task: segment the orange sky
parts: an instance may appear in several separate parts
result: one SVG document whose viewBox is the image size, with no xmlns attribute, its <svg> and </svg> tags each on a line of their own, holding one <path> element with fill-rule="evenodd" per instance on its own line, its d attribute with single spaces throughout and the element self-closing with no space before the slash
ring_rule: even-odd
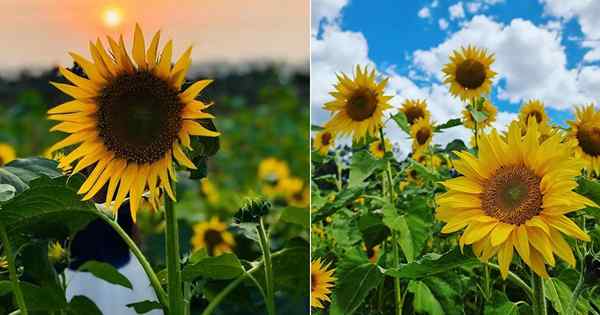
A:
<svg viewBox="0 0 600 315">
<path fill-rule="evenodd" d="M 309 56 L 309 9 L 308 0 L 135 0 L 113 1 L 72 0 L 0 0 L 0 39 L 2 43 L 0 51 L 0 70 L 12 70 L 24 67 L 36 67 L 57 64 L 71 64 L 67 51 L 76 51 L 88 57 L 87 42 L 107 34 L 114 35 L 122 32 L 130 48 L 133 28 L 136 21 L 141 24 L 147 42 L 156 30 L 162 29 L 161 43 L 165 43 L 167 38 L 174 39 L 174 50 L 177 56 L 190 44 L 194 44 L 193 59 L 194 63 L 218 61 L 236 63 L 259 60 L 271 60 L 296 64 L 307 63 Z M 123 15 L 123 23 L 114 27 L 108 27 L 102 18 L 104 10 L 110 7 L 119 7 Z"/>
</svg>

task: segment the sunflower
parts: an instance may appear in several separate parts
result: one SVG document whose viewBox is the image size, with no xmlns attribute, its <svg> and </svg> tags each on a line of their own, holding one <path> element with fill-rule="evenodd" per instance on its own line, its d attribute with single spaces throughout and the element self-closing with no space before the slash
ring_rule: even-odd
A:
<svg viewBox="0 0 600 315">
<path fill-rule="evenodd" d="M 576 111 L 575 113 L 576 119 L 573 121 L 568 121 L 568 123 L 571 127 L 568 137 L 573 144 L 575 155 L 585 161 L 585 165 L 588 170 L 596 174 L 600 174 L 600 112 L 596 111 L 593 104 L 581 107 L 576 107 Z"/>
<path fill-rule="evenodd" d="M 368 258 L 372 263 L 377 263 L 378 258 L 379 260 L 379 255 L 381 250 L 379 245 L 378 245 L 368 248 L 365 246 L 365 250 Z"/>
<path fill-rule="evenodd" d="M 413 154 L 412 159 L 416 161 L 425 166 L 431 167 L 435 169 L 439 169 L 442 165 L 445 165 L 445 161 L 444 157 L 441 157 L 435 154 L 430 154 L 424 150 L 420 150 L 418 151 L 417 151 Z"/>
<path fill-rule="evenodd" d="M 48 257 L 51 262 L 56 263 L 61 261 L 66 258 L 66 252 L 62 245 L 58 242 L 56 241 L 49 244 L 48 253 Z"/>
<path fill-rule="evenodd" d="M 413 152 L 416 152 L 427 149 L 432 140 L 433 132 L 433 124 L 429 120 L 423 119 L 419 119 L 412 125 L 410 130 L 411 132 L 411 136 L 413 139 Z"/>
<path fill-rule="evenodd" d="M 194 235 L 191 241 L 194 251 L 205 248 L 210 256 L 218 256 L 224 253 L 231 252 L 233 247 L 235 246 L 235 241 L 232 234 L 227 231 L 227 226 L 216 217 L 212 217 L 209 221 L 196 224 L 193 228 L 194 232 Z"/>
<path fill-rule="evenodd" d="M 314 149 L 318 151 L 320 155 L 326 155 L 329 151 L 330 147 L 334 145 L 335 141 L 335 135 L 332 131 L 325 129 L 316 134 L 314 140 L 313 145 Z"/>
<path fill-rule="evenodd" d="M 286 162 L 275 158 L 270 157 L 265 159 L 260 162 L 258 170 L 258 176 L 262 183 L 263 183 L 262 188 L 263 193 L 270 197 L 273 197 L 279 193 L 281 189 L 281 182 L 290 176 L 290 171 L 288 166 Z"/>
<path fill-rule="evenodd" d="M 529 118 L 533 117 L 537 122 L 539 127 L 540 126 L 548 124 L 549 119 L 545 111 L 543 102 L 539 100 L 530 100 L 525 102 L 521 108 L 519 114 L 519 120 L 523 126 L 526 126 Z"/>
<path fill-rule="evenodd" d="M 356 66 L 355 77 L 352 79 L 345 74 L 338 75 L 338 82 L 335 86 L 335 90 L 329 94 L 336 99 L 325 104 L 324 108 L 332 113 L 333 117 L 325 124 L 325 128 L 337 134 L 346 135 L 353 135 L 353 140 L 359 140 L 363 138 L 368 134 L 371 135 L 376 134 L 382 123 L 383 112 L 387 109 L 391 108 L 389 101 L 392 97 L 383 94 L 388 81 L 387 78 L 376 83 L 375 74 L 375 70 L 368 72 L 367 68 L 361 69 L 361 66 Z"/>
<path fill-rule="evenodd" d="M 305 207 L 308 205 L 309 193 L 308 189 L 300 178 L 294 177 L 288 177 L 281 181 L 280 188 L 281 192 L 285 197 L 288 203 L 289 204 L 295 207 Z"/>
<path fill-rule="evenodd" d="M 521 137 L 521 125 L 515 121 L 509 127 L 507 140 L 503 140 L 495 129 L 480 136 L 478 158 L 467 152 L 457 152 L 458 160 L 454 161 L 455 169 L 464 176 L 442 182 L 448 191 L 437 198 L 436 218 L 446 223 L 441 233 L 450 233 L 466 228 L 459 240 L 459 246 L 473 245 L 473 251 L 483 262 L 497 254 L 502 277 L 506 279 L 514 248 L 526 264 L 541 277 L 548 277 L 545 265 L 555 266 L 554 254 L 561 258 L 574 268 L 575 259 L 568 243 L 563 239 L 563 234 L 582 240 L 589 241 L 590 237 L 565 215 L 587 206 L 595 206 L 594 202 L 572 191 L 578 185 L 574 179 L 579 173 L 581 161 L 570 156 L 570 152 L 559 136 L 555 135 L 540 143 L 536 123 L 531 119 L 525 137 Z"/>
<path fill-rule="evenodd" d="M 490 101 L 486 99 L 483 103 L 482 107 L 479 111 L 485 114 L 486 118 L 482 121 L 477 123 L 477 127 L 481 129 L 487 127 L 491 126 L 494 121 L 495 123 L 497 113 L 497 109 Z M 471 112 L 467 109 L 462 110 L 463 120 L 463 124 L 466 128 L 473 129 L 475 128 L 475 120 Z"/>
<path fill-rule="evenodd" d="M 219 191 L 218 190 L 212 182 L 207 178 L 202 178 L 200 181 L 200 188 L 202 195 L 206 198 L 209 203 L 214 205 L 219 203 L 220 199 Z"/>
<path fill-rule="evenodd" d="M 481 96 L 490 92 L 493 78 L 497 74 L 491 70 L 491 65 L 494 61 L 494 55 L 489 53 L 484 49 L 468 46 L 467 48 L 461 47 L 461 50 L 455 50 L 450 57 L 450 62 L 444 66 L 443 71 L 445 75 L 444 83 L 450 84 L 450 93 L 458 97 L 462 100 L 470 100 Z"/>
<path fill-rule="evenodd" d="M 175 201 L 175 195 L 169 182 L 176 179 L 173 160 L 184 166 L 192 169 L 196 168 L 186 155 L 184 148 L 190 149 L 190 136 L 216 137 L 220 134 L 207 129 L 195 119 L 213 119 L 213 115 L 203 112 L 209 105 L 194 99 L 212 80 L 197 81 L 183 91 L 181 87 L 190 64 L 191 48 L 187 49 L 175 65 L 171 67 L 172 40 L 166 44 L 160 56 L 156 53 L 161 32 L 155 34 L 147 50 L 141 28 L 136 23 L 132 53 L 133 61 L 129 56 L 122 36 L 116 41 L 109 36 L 110 54 L 99 40 L 89 45 L 92 57 L 91 61 L 75 53 L 70 54 L 86 74 L 83 78 L 62 67 L 60 73 L 74 85 L 51 82 L 57 88 L 76 99 L 48 110 L 49 119 L 59 121 L 51 130 L 71 134 L 51 147 L 52 152 L 69 146 L 80 144 L 61 161 L 62 167 L 79 160 L 72 173 L 77 173 L 86 167 L 94 168 L 78 193 L 84 195 L 83 199 L 88 200 L 108 184 L 106 201 L 116 211 L 129 194 L 132 216 L 134 220 L 144 192 L 147 187 L 154 202 L 163 190 Z"/>
<path fill-rule="evenodd" d="M 8 144 L 4 143 L 0 143 L 0 166 L 6 165 L 7 164 L 16 158 L 16 153 L 13 147 Z"/>
<path fill-rule="evenodd" d="M 427 102 L 423 99 L 408 99 L 403 102 L 400 112 L 404 113 L 407 119 L 408 123 L 412 125 L 416 121 L 422 118 L 429 119 L 430 113 L 427 108 Z"/>
<path fill-rule="evenodd" d="M 391 152 L 392 146 L 388 139 L 384 139 L 383 146 L 380 139 L 373 142 L 369 145 L 369 150 L 373 156 L 379 159 L 383 158 L 385 152 Z"/>
<path fill-rule="evenodd" d="M 334 287 L 334 283 L 336 279 L 333 275 L 335 269 L 328 269 L 330 264 L 324 265 L 323 264 L 320 258 L 311 262 L 311 307 L 318 308 L 324 308 L 323 302 L 330 302 L 329 294 L 331 293 L 331 289 Z"/>
<path fill-rule="evenodd" d="M 7 256 L 0 256 L 0 269 L 4 269 L 4 270 L 8 269 L 8 261 L 6 257 Z"/>
</svg>

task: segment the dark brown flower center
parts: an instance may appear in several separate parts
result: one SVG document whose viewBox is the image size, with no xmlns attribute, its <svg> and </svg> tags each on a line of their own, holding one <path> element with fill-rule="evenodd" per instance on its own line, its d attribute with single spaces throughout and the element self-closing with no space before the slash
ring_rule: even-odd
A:
<svg viewBox="0 0 600 315">
<path fill-rule="evenodd" d="M 316 290 L 318 282 L 317 276 L 312 272 L 314 272 L 315 271 L 311 272 L 311 292 L 314 292 Z"/>
<path fill-rule="evenodd" d="M 5 165 L 4 160 L 0 155 L 0 167 Z"/>
<path fill-rule="evenodd" d="M 372 247 L 368 248 L 367 249 L 367 256 L 369 259 L 373 257 L 375 254 L 374 248 Z"/>
<path fill-rule="evenodd" d="M 163 158 L 172 147 L 182 124 L 182 120 L 180 116 L 183 106 L 178 96 L 178 92 L 167 82 L 146 71 L 140 71 L 132 74 L 124 73 L 116 77 L 102 89 L 97 100 L 99 109 L 98 114 L 98 125 L 100 136 L 108 150 L 114 152 L 116 157 L 141 164 L 155 162 Z"/>
<path fill-rule="evenodd" d="M 509 224 L 519 225 L 537 215 L 541 212 L 543 197 L 540 187 L 541 178 L 526 166 L 523 165 L 501 166 L 487 181 L 484 185 L 484 190 L 482 194 L 482 208 L 487 215 L 494 217 L 503 222 Z"/>
<path fill-rule="evenodd" d="M 543 118 L 543 117 L 542 113 L 536 110 L 535 110 L 528 113 L 527 118 L 528 121 L 530 117 L 534 117 L 536 120 L 538 124 L 542 122 Z"/>
<path fill-rule="evenodd" d="M 322 134 L 321 139 L 322 144 L 325 145 L 325 146 L 330 144 L 332 137 L 330 133 L 328 132 L 326 132 Z"/>
<path fill-rule="evenodd" d="M 377 147 L 378 151 L 383 152 L 385 151 L 384 144 L 380 141 L 379 140 Z"/>
<path fill-rule="evenodd" d="M 210 229 L 208 229 L 204 234 L 204 239 L 207 249 L 208 253 L 213 256 L 215 247 L 224 242 L 221 232 L 216 230 Z"/>
<path fill-rule="evenodd" d="M 486 78 L 486 73 L 485 66 L 480 62 L 476 60 L 468 59 L 458 65 L 456 69 L 456 80 L 463 88 L 470 89 L 476 89 L 480 87 L 484 82 Z"/>
<path fill-rule="evenodd" d="M 352 120 L 357 121 L 362 121 L 371 117 L 375 111 L 377 107 L 377 94 L 369 89 L 363 88 L 355 91 L 352 95 L 347 101 L 346 111 L 348 115 Z"/>
<path fill-rule="evenodd" d="M 600 156 L 600 128 L 591 126 L 582 126 L 578 131 L 576 135 L 579 143 L 580 148 L 587 154 L 593 156 Z"/>
<path fill-rule="evenodd" d="M 430 139 L 431 135 L 431 130 L 428 128 L 422 128 L 418 130 L 416 134 L 416 139 L 419 145 L 424 145 Z"/>
<path fill-rule="evenodd" d="M 424 111 L 419 107 L 417 106 L 412 106 L 407 108 L 405 114 L 407 118 L 408 124 L 412 124 L 417 120 L 424 117 L 425 115 Z"/>
</svg>

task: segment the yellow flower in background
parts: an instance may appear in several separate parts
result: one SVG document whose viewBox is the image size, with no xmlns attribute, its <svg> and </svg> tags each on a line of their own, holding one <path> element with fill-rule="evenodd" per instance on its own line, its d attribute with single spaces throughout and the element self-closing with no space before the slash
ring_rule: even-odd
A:
<svg viewBox="0 0 600 315">
<path fill-rule="evenodd" d="M 304 187 L 305 185 L 302 179 L 295 177 L 290 177 L 285 179 L 281 181 L 280 187 L 281 193 L 285 196 L 287 201 L 291 206 L 298 207 L 307 207 L 309 200 L 309 192 L 308 187 Z"/>
<path fill-rule="evenodd" d="M 412 125 L 410 130 L 411 132 L 411 136 L 413 139 L 413 145 L 412 143 L 413 153 L 421 150 L 426 150 L 431 142 L 433 134 L 433 127 L 432 123 L 428 120 L 424 119 L 419 119 Z"/>
<path fill-rule="evenodd" d="M 291 206 L 300 208 L 304 208 L 309 206 L 310 198 L 310 191 L 307 186 L 305 188 L 287 197 L 287 201 Z"/>
<path fill-rule="evenodd" d="M 324 265 L 320 259 L 316 259 L 311 262 L 311 307 L 318 308 L 324 308 L 323 302 L 331 302 L 329 296 L 334 285 L 336 278 L 332 276 L 336 269 L 329 269 L 330 264 Z"/>
<path fill-rule="evenodd" d="M 73 84 L 51 83 L 57 88 L 76 99 L 48 110 L 49 119 L 59 121 L 51 130 L 71 134 L 51 147 L 52 152 L 69 146 L 78 145 L 61 162 L 62 167 L 77 161 L 73 173 L 77 173 L 87 166 L 94 168 L 78 192 L 87 201 L 108 184 L 106 201 L 116 211 L 129 194 L 132 216 L 134 220 L 146 187 L 150 192 L 152 199 L 158 198 L 163 189 L 174 201 L 175 195 L 169 182 L 175 179 L 174 160 L 184 166 L 192 169 L 196 168 L 186 155 L 183 148 L 190 148 L 190 136 L 217 137 L 219 133 L 207 129 L 195 120 L 215 118 L 210 114 L 202 111 L 210 106 L 194 99 L 212 80 L 197 81 L 182 92 L 182 84 L 190 63 L 191 46 L 172 67 L 172 41 L 168 41 L 159 57 L 158 50 L 160 32 L 156 33 L 147 48 L 140 27 L 136 25 L 131 59 L 129 56 L 122 36 L 116 41 L 109 36 L 110 53 L 99 40 L 89 45 L 92 61 L 77 54 L 70 54 L 85 73 L 84 78 L 60 66 L 60 73 Z"/>
<path fill-rule="evenodd" d="M 7 256 L 0 256 L 0 269 L 8 269 L 8 261 L 6 257 Z"/>
<path fill-rule="evenodd" d="M 444 66 L 442 71 L 445 74 L 444 83 L 450 84 L 450 93 L 458 97 L 462 100 L 469 100 L 480 97 L 490 92 L 493 79 L 497 74 L 490 68 L 495 59 L 493 54 L 489 54 L 485 49 L 469 46 L 467 48 L 461 47 L 461 50 L 455 50 L 450 57 L 450 62 Z"/>
<path fill-rule="evenodd" d="M 377 263 L 378 258 L 379 260 L 379 255 L 381 250 L 379 245 L 377 245 L 375 246 L 370 248 L 364 247 L 365 250 L 368 258 L 372 263 Z"/>
<path fill-rule="evenodd" d="M 214 205 L 219 203 L 220 199 L 220 195 L 218 190 L 212 182 L 207 178 L 202 178 L 200 181 L 200 188 L 203 195 L 205 196 L 209 203 Z"/>
<path fill-rule="evenodd" d="M 410 183 L 407 181 L 402 181 L 399 183 L 399 187 L 400 191 L 404 191 L 406 188 Z"/>
<path fill-rule="evenodd" d="M 383 146 L 380 139 L 373 142 L 369 145 L 369 150 L 373 156 L 377 158 L 378 159 L 380 159 L 384 157 L 385 152 L 391 152 L 392 148 L 392 146 L 388 139 L 384 139 Z"/>
<path fill-rule="evenodd" d="M 191 242 L 194 251 L 201 249 L 206 249 L 209 255 L 214 256 L 218 256 L 224 253 L 231 252 L 235 245 L 235 241 L 233 235 L 227 231 L 227 226 L 216 217 L 212 217 L 209 221 L 196 224 L 193 228 L 194 234 Z"/>
<path fill-rule="evenodd" d="M 365 203 L 365 198 L 363 197 L 360 197 L 356 198 L 354 202 L 359 205 L 364 205 Z"/>
<path fill-rule="evenodd" d="M 16 152 L 14 148 L 8 144 L 4 143 L 0 143 L 0 166 L 3 166 L 16 159 Z"/>
<path fill-rule="evenodd" d="M 435 169 L 439 169 L 445 161 L 444 162 L 444 158 L 442 158 L 436 154 L 429 154 L 431 153 L 424 151 L 426 150 L 420 150 L 413 153 L 412 159 L 427 167 L 432 167 Z"/>
<path fill-rule="evenodd" d="M 49 244 L 48 253 L 49 260 L 54 263 L 60 262 L 61 261 L 66 258 L 66 254 L 67 254 L 65 250 L 59 242 L 56 241 Z"/>
<path fill-rule="evenodd" d="M 477 122 L 477 126 L 479 129 L 488 127 L 492 125 L 492 123 L 496 121 L 497 109 L 490 101 L 486 99 L 483 103 L 482 107 L 479 111 L 486 114 L 486 119 L 481 122 Z M 473 129 L 475 128 L 475 120 L 471 113 L 467 108 L 462 111 L 463 120 L 463 124 L 466 128 Z"/>
<path fill-rule="evenodd" d="M 408 123 L 412 125 L 413 123 L 422 118 L 426 119 L 430 119 L 430 113 L 427 108 L 427 102 L 423 99 L 406 99 L 403 103 L 400 109 L 401 112 L 404 113 L 407 119 Z"/>
<path fill-rule="evenodd" d="M 290 176 L 290 171 L 288 166 L 286 162 L 272 157 L 263 160 L 259 163 L 258 174 L 259 179 L 263 182 L 262 189 L 263 193 L 269 197 L 273 197 L 279 193 L 280 191 L 282 181 Z"/>
<path fill-rule="evenodd" d="M 502 277 L 506 279 L 515 248 L 522 259 L 534 272 L 543 277 L 548 277 L 545 264 L 552 266 L 556 265 L 555 254 L 574 268 L 575 260 L 572 251 L 562 234 L 589 242 L 590 237 L 565 215 L 587 206 L 596 206 L 594 202 L 572 191 L 577 186 L 575 178 L 580 172 L 581 161 L 571 157 L 566 144 L 562 143 L 559 135 L 555 135 L 540 143 L 536 122 L 531 119 L 524 138 L 518 122 L 513 122 L 509 128 L 507 140 L 503 140 L 495 130 L 479 137 L 479 153 L 477 157 L 467 152 L 456 152 L 459 159 L 454 161 L 455 169 L 464 176 L 442 182 L 449 191 L 437 197 L 436 218 L 447 223 L 441 233 L 453 233 L 466 227 L 459 241 L 460 246 L 472 245 L 474 253 L 484 262 L 497 255 Z"/>
<path fill-rule="evenodd" d="M 528 119 L 534 117 L 539 126 L 547 125 L 549 121 L 549 118 L 545 112 L 544 105 L 542 101 L 533 99 L 535 100 L 530 100 L 524 103 L 520 110 L 519 115 L 519 120 L 523 126 L 527 126 Z"/>
<path fill-rule="evenodd" d="M 316 133 L 313 143 L 314 149 L 319 152 L 320 155 L 326 155 L 329 151 L 330 148 L 334 145 L 335 141 L 335 134 L 329 130 L 325 129 Z"/>
<path fill-rule="evenodd" d="M 333 117 L 325 124 L 325 129 L 330 130 L 336 134 L 345 135 L 352 135 L 354 140 L 359 140 L 363 138 L 367 135 L 372 135 L 377 133 L 382 124 L 383 112 L 387 109 L 391 108 L 389 101 L 392 97 L 383 94 L 388 81 L 387 78 L 377 83 L 374 69 L 369 73 L 367 68 L 361 69 L 360 65 L 356 67 L 354 78 L 350 78 L 345 74 L 338 75 L 338 82 L 335 86 L 335 91 L 329 93 L 336 99 L 325 104 L 324 108 L 332 113 Z"/>
<path fill-rule="evenodd" d="M 575 109 L 575 121 L 568 121 L 568 123 L 571 127 L 568 137 L 572 144 L 574 149 L 575 155 L 585 161 L 585 166 L 590 172 L 594 172 L 596 175 L 600 174 L 600 113 L 595 109 L 593 104 L 588 104 L 590 105 L 577 107 Z"/>
</svg>

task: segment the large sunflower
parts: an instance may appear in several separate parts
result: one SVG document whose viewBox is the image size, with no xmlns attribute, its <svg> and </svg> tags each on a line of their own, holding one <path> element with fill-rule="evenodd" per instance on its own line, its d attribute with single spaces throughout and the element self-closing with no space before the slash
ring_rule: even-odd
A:
<svg viewBox="0 0 600 315">
<path fill-rule="evenodd" d="M 477 127 L 480 128 L 485 128 L 490 126 L 496 120 L 497 110 L 495 106 L 487 99 L 483 103 L 482 108 L 478 111 L 485 113 L 486 117 L 484 121 L 478 122 Z M 463 125 L 467 128 L 471 129 L 475 128 L 475 120 L 472 114 L 468 109 L 464 109 L 462 113 L 463 119 Z"/>
<path fill-rule="evenodd" d="M 49 119 L 59 121 L 51 130 L 69 133 L 67 137 L 50 148 L 51 152 L 73 145 L 79 145 L 60 161 L 63 167 L 77 161 L 73 174 L 89 166 L 93 170 L 78 192 L 84 195 L 83 200 L 91 199 L 101 189 L 108 185 L 106 201 L 115 211 L 129 194 L 131 209 L 134 220 L 144 192 L 148 188 L 152 200 L 156 201 L 163 190 L 174 200 L 175 196 L 170 183 L 171 179 L 175 180 L 174 160 L 186 167 L 194 169 L 194 165 L 186 155 L 183 148 L 190 148 L 190 136 L 217 137 L 219 133 L 206 129 L 195 119 L 210 119 L 214 116 L 202 111 L 210 106 L 194 98 L 212 81 L 206 80 L 196 82 L 183 91 L 181 87 L 190 64 L 191 47 L 187 50 L 175 64 L 171 65 L 172 41 L 168 41 L 159 57 L 157 52 L 160 32 L 156 33 L 147 49 L 141 29 L 136 24 L 132 54 L 133 60 L 129 57 L 122 35 L 118 42 L 108 36 L 110 54 L 99 40 L 90 44 L 91 61 L 75 53 L 70 54 L 85 73 L 85 77 L 79 76 L 60 66 L 61 74 L 74 85 L 51 82 L 57 88 L 76 99 L 48 110 Z"/>
<path fill-rule="evenodd" d="M 373 142 L 369 145 L 369 150 L 374 157 L 378 159 L 380 159 L 384 157 L 385 152 L 391 152 L 392 146 L 388 139 L 385 139 L 383 143 L 382 144 L 381 140 L 377 140 Z"/>
<path fill-rule="evenodd" d="M 235 246 L 235 241 L 232 234 L 227 231 L 227 226 L 216 217 L 212 217 L 210 221 L 196 224 L 193 228 L 194 232 L 194 235 L 191 241 L 194 250 L 197 250 L 205 248 L 210 256 L 218 256 L 224 253 L 231 252 L 233 247 Z"/>
<path fill-rule="evenodd" d="M 335 269 L 328 269 L 330 264 L 324 265 L 320 259 L 311 261 L 311 307 L 318 308 L 324 308 L 323 302 L 329 302 L 330 300 L 329 295 L 336 279 L 333 275 Z"/>
<path fill-rule="evenodd" d="M 313 145 L 314 149 L 318 151 L 320 155 L 326 155 L 329 151 L 330 147 L 334 145 L 335 141 L 335 135 L 332 131 L 325 129 L 317 132 L 313 141 Z"/>
<path fill-rule="evenodd" d="M 4 143 L 0 143 L 0 166 L 6 165 L 6 164 L 10 162 L 16 158 L 16 153 L 13 147 L 9 145 Z"/>
<path fill-rule="evenodd" d="M 325 128 L 337 134 L 342 134 L 353 135 L 353 139 L 358 140 L 363 138 L 368 134 L 374 135 L 382 125 L 382 120 L 383 112 L 392 106 L 388 103 L 392 97 L 383 94 L 388 81 L 387 78 L 378 82 L 376 80 L 375 70 L 368 72 L 367 68 L 362 69 L 357 65 L 353 80 L 345 74 L 338 75 L 338 82 L 335 86 L 335 90 L 329 94 L 336 99 L 325 104 L 324 108 L 332 113 L 333 117 L 325 124 Z"/>
<path fill-rule="evenodd" d="M 462 100 L 470 100 L 481 96 L 490 92 L 493 78 L 497 73 L 491 70 L 491 65 L 494 61 L 494 55 L 488 53 L 485 49 L 469 46 L 467 48 L 461 47 L 461 50 L 455 50 L 450 57 L 450 62 L 444 66 L 443 71 L 445 75 L 444 82 L 450 84 L 450 93 L 458 97 Z"/>
<path fill-rule="evenodd" d="M 585 161 L 588 170 L 597 174 L 600 174 L 600 112 L 596 111 L 593 104 L 581 107 L 576 107 L 575 117 L 576 115 L 575 121 L 568 121 L 568 123 L 571 127 L 569 137 L 574 144 L 575 154 L 583 160 Z"/>
<path fill-rule="evenodd" d="M 427 102 L 423 99 L 408 99 L 403 102 L 400 112 L 404 113 L 407 119 L 408 123 L 412 125 L 416 121 L 422 118 L 429 119 L 430 113 L 427 108 Z"/>
<path fill-rule="evenodd" d="M 459 240 L 460 246 L 473 245 L 473 251 L 483 262 L 497 254 L 502 277 L 506 279 L 514 248 L 525 263 L 540 276 L 547 277 L 545 263 L 555 266 L 555 254 L 571 266 L 575 266 L 575 259 L 569 245 L 561 234 L 588 241 L 590 237 L 565 215 L 589 205 L 595 206 L 594 202 L 572 191 L 577 185 L 574 179 L 579 173 L 581 161 L 571 157 L 566 144 L 562 143 L 559 135 L 554 135 L 540 143 L 536 122 L 531 120 L 524 138 L 519 123 L 513 122 L 509 128 L 507 140 L 502 139 L 494 128 L 491 133 L 480 135 L 478 157 L 466 152 L 457 152 L 458 160 L 454 161 L 455 169 L 464 176 L 448 180 L 443 183 L 448 191 L 437 198 L 436 217 L 446 223 L 441 233 L 450 233 L 466 228 Z"/>
<path fill-rule="evenodd" d="M 433 134 L 433 126 L 431 122 L 427 119 L 419 119 L 412 125 L 410 130 L 411 132 L 411 136 L 413 139 L 413 152 L 418 152 L 427 148 L 431 142 Z"/>
</svg>

